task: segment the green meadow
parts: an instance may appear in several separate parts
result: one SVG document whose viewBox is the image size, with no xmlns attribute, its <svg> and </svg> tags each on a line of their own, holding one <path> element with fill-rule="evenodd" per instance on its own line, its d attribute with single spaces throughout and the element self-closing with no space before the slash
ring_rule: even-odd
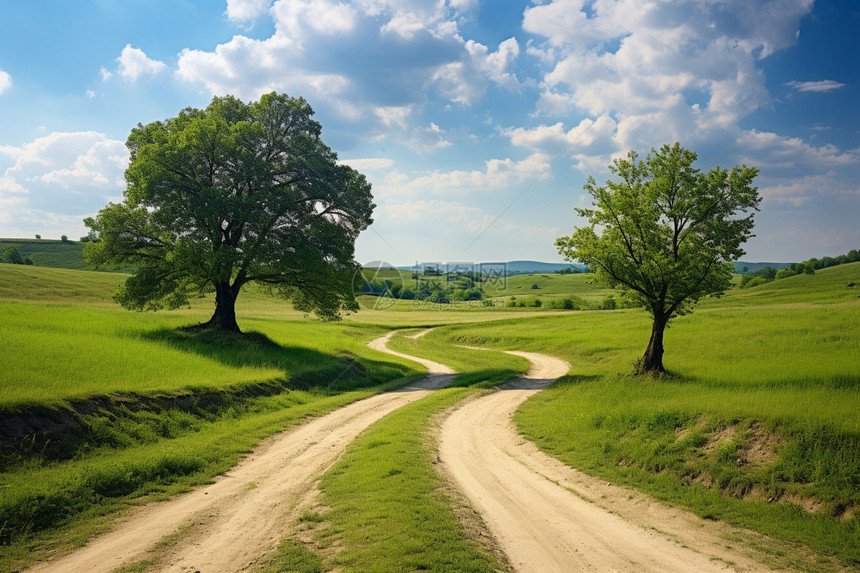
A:
<svg viewBox="0 0 860 573">
<path fill-rule="evenodd" d="M 0 264 L 0 336 L 5 354 L 0 375 L 0 415 L 30 429 L 25 434 L 4 433 L 0 458 L 0 571 L 14 571 L 44 554 L 78 545 L 110 524 L 126 507 L 181 492 L 229 468 L 262 438 L 308 418 L 422 376 L 416 364 L 369 350 L 365 343 L 395 327 L 404 331 L 390 343 L 394 349 L 448 363 L 460 373 L 453 387 L 401 409 L 367 430 L 322 481 L 324 507 L 303 517 L 300 526 L 311 531 L 313 542 L 286 539 L 269 570 L 321 570 L 335 565 L 345 571 L 456 570 L 492 571 L 502 568 L 490 550 L 466 536 L 459 523 L 463 513 L 434 468 L 433 419 L 451 405 L 519 374 L 528 365 L 520 358 L 460 346 L 536 351 L 560 357 L 572 363 L 570 374 L 526 403 L 515 417 L 520 430 L 548 453 L 592 475 L 635 487 L 704 516 L 744 526 L 822 555 L 821 571 L 834 559 L 849 568 L 860 565 L 860 413 L 860 286 L 860 262 L 789 278 L 703 301 L 692 314 L 675 320 L 665 335 L 667 377 L 646 379 L 629 376 L 648 341 L 650 320 L 640 309 L 583 311 L 419 302 L 361 295 L 362 311 L 334 324 L 310 319 L 254 288 L 243 292 L 236 306 L 243 337 L 184 332 L 179 328 L 207 320 L 212 299 L 194 300 L 189 308 L 155 314 L 122 311 L 110 298 L 124 274 Z M 578 298 L 597 308 L 612 292 L 589 283 L 587 274 L 512 276 L 496 297 Z M 773 557 L 780 567 L 810 568 L 789 553 Z M 42 439 L 36 435 L 56 422 L 64 429 Z M 420 338 L 406 337 L 429 327 L 437 328 Z"/>
<path fill-rule="evenodd" d="M 671 374 L 663 378 L 637 378 L 629 375 L 647 342 L 651 324 L 644 312 L 634 310 L 563 314 L 440 328 L 426 336 L 427 356 L 442 359 L 446 343 L 541 352 L 567 359 L 572 365 L 569 375 L 528 401 L 515 417 L 520 430 L 548 453 L 588 473 L 642 489 L 660 499 L 682 505 L 707 518 L 725 520 L 791 543 L 799 543 L 853 566 L 860 564 L 860 522 L 856 513 L 860 493 L 860 290 L 845 285 L 860 281 L 860 263 L 824 269 L 813 276 L 797 276 L 707 301 L 692 314 L 675 320 L 666 334 L 664 361 Z"/>
</svg>

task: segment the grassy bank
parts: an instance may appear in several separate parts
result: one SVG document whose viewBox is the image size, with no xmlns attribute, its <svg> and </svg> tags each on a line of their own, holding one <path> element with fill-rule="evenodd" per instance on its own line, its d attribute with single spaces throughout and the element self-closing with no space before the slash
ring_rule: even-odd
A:
<svg viewBox="0 0 860 573">
<path fill-rule="evenodd" d="M 678 319 L 666 334 L 665 364 L 673 375 L 663 379 L 633 378 L 629 374 L 648 340 L 649 324 L 644 311 L 588 313 L 444 328 L 435 335 L 451 343 L 545 352 L 569 360 L 574 373 L 528 401 L 515 418 L 521 430 L 542 448 L 570 465 L 612 481 L 631 485 L 702 515 L 751 528 L 783 540 L 801 543 L 852 566 L 860 564 L 860 432 L 860 300 L 846 284 L 860 278 L 860 264 L 822 270 L 813 277 L 794 277 L 706 304 L 692 315 Z"/>
</svg>

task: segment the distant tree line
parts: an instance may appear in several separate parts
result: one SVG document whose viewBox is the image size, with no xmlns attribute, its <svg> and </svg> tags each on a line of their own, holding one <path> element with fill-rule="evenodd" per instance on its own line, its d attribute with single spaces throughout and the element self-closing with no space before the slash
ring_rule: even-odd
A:
<svg viewBox="0 0 860 573">
<path fill-rule="evenodd" d="M 574 267 L 570 266 L 572 267 L 567 267 L 552 271 L 556 274 L 564 275 L 571 274 L 587 273 L 590 272 L 588 267 L 582 268 L 578 267 Z"/>
<path fill-rule="evenodd" d="M 860 262 L 860 251 L 853 249 L 846 254 L 835 257 L 812 258 L 800 263 L 793 263 L 789 266 L 778 270 L 768 266 L 753 272 L 747 272 L 743 274 L 740 285 L 741 288 L 750 288 L 773 281 L 801 274 L 813 274 L 817 270 L 854 262 Z"/>
<path fill-rule="evenodd" d="M 485 294 L 481 284 L 489 278 L 482 273 L 471 271 L 445 274 L 437 269 L 428 268 L 420 274 L 416 272 L 412 274 L 413 284 L 411 288 L 388 279 L 364 279 L 359 290 L 361 294 L 380 296 L 388 296 L 399 299 L 408 300 L 417 300 L 443 304 L 459 301 L 479 301 L 485 299 Z M 437 279 L 429 279 L 425 277 L 441 277 Z"/>
</svg>

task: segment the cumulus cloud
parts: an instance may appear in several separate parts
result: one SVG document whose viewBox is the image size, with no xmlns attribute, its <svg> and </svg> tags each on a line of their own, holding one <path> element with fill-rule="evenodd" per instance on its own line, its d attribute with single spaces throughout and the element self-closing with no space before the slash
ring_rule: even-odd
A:
<svg viewBox="0 0 860 573">
<path fill-rule="evenodd" d="M 125 185 L 123 175 L 128 163 L 128 152 L 123 142 L 108 138 L 104 133 L 90 132 L 56 132 L 20 146 L 0 146 L 0 153 L 10 157 L 14 163 L 0 177 L 0 200 L 18 200 L 23 207 L 61 215 L 91 214 L 110 200 L 117 200 L 121 195 Z"/>
<path fill-rule="evenodd" d="M 11 75 L 4 71 L 0 69 L 0 95 L 12 86 L 12 80 Z"/>
<path fill-rule="evenodd" d="M 153 76 L 157 75 L 166 68 L 166 64 L 160 61 L 151 59 L 139 48 L 133 48 L 129 43 L 123 49 L 120 56 L 116 60 L 119 64 L 118 72 L 120 76 L 127 80 L 134 81 L 145 75 Z M 103 71 L 102 74 L 103 79 L 107 79 L 111 76 Z"/>
<path fill-rule="evenodd" d="M 778 183 L 763 186 L 759 190 L 765 204 L 772 203 L 778 204 L 787 203 L 795 207 L 803 206 L 817 196 L 841 187 L 832 174 L 817 175 L 802 177 Z"/>
<path fill-rule="evenodd" d="M 241 23 L 252 22 L 266 13 L 271 5 L 271 0 L 227 0 L 227 8 L 225 13 L 229 20 Z"/>
<path fill-rule="evenodd" d="M 830 80 L 823 80 L 821 81 L 792 81 L 785 84 L 801 92 L 813 92 L 820 93 L 832 91 L 845 87 L 846 84 Z"/>
<path fill-rule="evenodd" d="M 395 162 L 389 158 L 351 158 L 349 159 L 341 159 L 340 162 L 349 166 L 359 171 L 389 169 Z"/>
<path fill-rule="evenodd" d="M 594 120 L 587 118 L 580 121 L 577 125 L 566 131 L 563 122 L 558 122 L 553 125 L 542 125 L 532 128 L 510 128 L 503 130 L 503 134 L 510 138 L 511 144 L 532 149 L 542 150 L 547 153 L 562 153 L 568 151 L 572 153 L 578 150 L 596 150 L 603 153 L 615 151 L 618 147 L 612 141 L 618 125 L 610 116 L 603 115 Z"/>
<path fill-rule="evenodd" d="M 545 39 L 544 45 L 530 44 L 529 53 L 552 65 L 541 83 L 542 94 L 537 107 L 540 114 L 565 116 L 576 110 L 594 116 L 611 115 L 628 134 L 628 144 L 636 144 L 634 133 L 656 137 L 657 141 L 669 140 L 679 125 L 687 131 L 733 128 L 740 118 L 771 102 L 757 61 L 795 43 L 800 19 L 811 10 L 812 0 L 777 0 L 709 2 L 645 3 L 632 0 L 600 0 L 591 4 L 580 0 L 555 0 L 525 9 L 523 29 Z"/>
<path fill-rule="evenodd" d="M 213 95 L 233 94 L 248 100 L 274 90 L 307 97 L 319 113 L 364 126 L 367 137 L 385 136 L 423 153 L 449 145 L 422 116 L 432 88 L 451 101 L 468 106 L 484 96 L 490 84 L 513 90 L 519 89 L 519 81 L 511 69 L 520 52 L 517 40 L 512 37 L 496 46 L 487 46 L 461 37 L 457 18 L 475 8 L 476 2 L 464 0 L 455 2 L 416 0 L 279 0 L 271 4 L 241 2 L 228 5 L 228 17 L 240 22 L 264 13 L 273 20 L 274 34 L 260 39 L 238 35 L 211 50 L 187 49 L 180 53 L 176 74 L 179 79 L 204 85 Z"/>
<path fill-rule="evenodd" d="M 443 95 L 454 102 L 468 106 L 474 101 L 484 96 L 489 82 L 493 82 L 511 91 L 519 89 L 520 84 L 516 76 L 510 69 L 512 64 L 519 54 L 519 46 L 515 38 L 509 38 L 501 43 L 496 52 L 490 52 L 487 46 L 471 40 L 464 43 L 468 58 L 444 65 L 437 70 L 433 77 Z"/>
<path fill-rule="evenodd" d="M 444 194 L 462 195 L 467 193 L 486 192 L 506 187 L 522 185 L 548 173 L 551 167 L 547 157 L 540 153 L 535 153 L 523 160 L 515 161 L 509 158 L 501 159 L 492 159 L 485 161 L 483 170 L 465 170 L 435 171 L 414 176 L 398 171 L 389 172 L 379 184 L 375 186 L 375 194 L 384 197 L 409 195 Z"/>
<path fill-rule="evenodd" d="M 752 129 L 742 132 L 737 139 L 737 148 L 741 161 L 761 168 L 793 175 L 799 170 L 806 171 L 852 165 L 860 162 L 860 150 L 843 151 L 831 144 L 816 147 L 805 142 L 801 138 L 783 136 L 770 132 L 764 132 Z"/>
</svg>

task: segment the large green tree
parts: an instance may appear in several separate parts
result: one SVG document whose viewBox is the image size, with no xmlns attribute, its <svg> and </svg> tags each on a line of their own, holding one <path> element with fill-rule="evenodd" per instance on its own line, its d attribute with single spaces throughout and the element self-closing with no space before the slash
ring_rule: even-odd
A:
<svg viewBox="0 0 860 573">
<path fill-rule="evenodd" d="M 354 169 L 338 163 L 336 154 L 321 141 L 321 125 L 312 119 L 313 111 L 305 100 L 271 92 L 257 102 L 245 103 L 233 97 L 215 97 L 206 109 L 187 108 L 173 118 L 135 127 L 128 138 L 130 163 L 125 173 L 127 187 L 122 204 L 108 204 L 97 216 L 84 221 L 99 237 L 86 245 L 85 257 L 92 264 L 135 268 L 114 297 L 126 308 L 144 310 L 174 308 L 187 303 L 190 297 L 215 291 L 215 312 L 205 327 L 239 332 L 234 305 L 242 287 L 251 282 L 262 283 L 290 299 L 296 308 L 330 319 L 338 318 L 343 310 L 355 310 L 354 277 L 359 267 L 354 260 L 354 243 L 359 233 L 370 225 L 373 208 L 370 183 Z"/>
<path fill-rule="evenodd" d="M 704 296 L 722 294 L 730 285 L 734 261 L 745 253 L 740 246 L 752 235 L 754 213 L 760 202 L 758 191 L 752 184 L 758 170 L 753 167 L 741 166 L 726 170 L 718 167 L 705 172 L 693 167 L 697 154 L 676 144 L 652 151 L 643 162 L 633 150 L 609 167 L 616 178 L 599 187 L 591 176 L 584 187 L 594 199 L 592 209 L 575 209 L 589 224 L 575 229 L 571 236 L 558 238 L 555 245 L 566 258 L 587 264 L 599 280 L 620 290 L 637 305 L 646 308 L 653 318 L 651 338 L 637 369 L 640 373 L 665 371 L 662 360 L 664 331 L 671 318 L 690 312 L 694 303 Z"/>
</svg>

